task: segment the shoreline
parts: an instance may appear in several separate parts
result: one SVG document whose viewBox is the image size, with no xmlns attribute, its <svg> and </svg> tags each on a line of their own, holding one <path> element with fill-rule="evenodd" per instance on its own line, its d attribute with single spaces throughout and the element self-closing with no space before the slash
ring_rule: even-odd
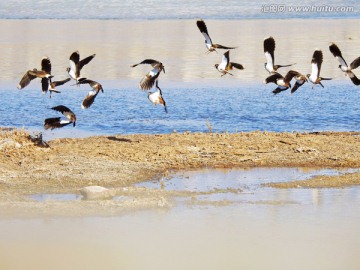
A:
<svg viewBox="0 0 360 270">
<path fill-rule="evenodd" d="M 30 140 L 27 131 L 14 129 L 16 130 L 0 132 L 0 150 L 2 154 L 0 161 L 3 165 L 0 169 L 0 211 L 4 214 L 15 207 L 19 211 L 26 209 L 31 205 L 45 209 L 40 203 L 29 200 L 28 196 L 32 194 L 69 193 L 79 194 L 79 190 L 87 186 L 96 185 L 114 189 L 119 196 L 129 193 L 135 196 L 133 203 L 107 202 L 111 210 L 114 203 L 122 212 L 129 209 L 155 207 L 161 206 L 170 206 L 174 195 L 170 192 L 139 189 L 132 186 L 136 183 L 167 177 L 176 171 L 206 168 L 235 168 L 273 167 L 332 168 L 360 168 L 360 137 L 358 132 L 286 133 L 265 132 L 219 133 L 182 133 L 143 135 L 118 135 L 57 139 L 47 142 L 49 147 L 38 147 Z M 360 185 L 360 173 L 347 173 L 337 176 L 321 176 L 300 182 L 270 183 L 264 185 L 276 188 L 340 188 L 352 185 Z M 51 202 L 56 205 L 81 205 L 77 212 L 82 213 L 82 209 L 87 202 Z"/>
</svg>

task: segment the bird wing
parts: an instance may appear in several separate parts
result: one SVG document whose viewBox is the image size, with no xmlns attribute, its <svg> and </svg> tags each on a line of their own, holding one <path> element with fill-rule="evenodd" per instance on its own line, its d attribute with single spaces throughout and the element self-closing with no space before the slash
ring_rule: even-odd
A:
<svg viewBox="0 0 360 270">
<path fill-rule="evenodd" d="M 349 77 L 355 86 L 356 85 L 360 85 L 360 79 L 358 79 L 356 75 L 352 72 L 351 71 L 347 73 Z"/>
<path fill-rule="evenodd" d="M 282 75 L 278 73 L 275 73 L 271 75 L 266 78 L 264 82 L 266 84 L 272 82 L 270 83 L 275 83 L 276 85 L 277 80 L 283 78 L 283 76 Z"/>
<path fill-rule="evenodd" d="M 22 89 L 28 85 L 31 81 L 32 80 L 36 78 L 36 76 L 33 72 L 33 71 L 30 70 L 28 71 L 24 74 L 17 87 L 18 89 Z"/>
<path fill-rule="evenodd" d="M 75 115 L 69 108 L 63 105 L 59 105 L 59 106 L 52 107 L 51 109 L 55 110 L 62 113 L 64 116 L 69 117 L 67 116 L 71 114 Z"/>
<path fill-rule="evenodd" d="M 55 87 L 58 86 L 62 85 L 71 80 L 72 79 L 68 78 L 67 79 L 60 81 L 54 81 L 53 83 Z"/>
<path fill-rule="evenodd" d="M 93 104 L 96 97 L 98 93 L 98 91 L 92 90 L 91 90 L 84 99 L 81 106 L 83 108 L 81 109 L 86 109 L 90 107 Z"/>
<path fill-rule="evenodd" d="M 51 62 L 49 58 L 48 57 L 44 57 L 41 62 L 41 70 L 46 72 L 47 74 L 51 74 Z"/>
<path fill-rule="evenodd" d="M 229 55 L 229 51 L 228 51 L 223 54 L 221 63 L 219 65 L 219 69 L 225 70 L 228 65 L 230 61 Z"/>
<path fill-rule="evenodd" d="M 346 67 L 348 66 L 345 60 L 342 56 L 342 54 L 340 50 L 336 44 L 332 43 L 330 43 L 329 48 L 330 51 L 333 55 L 338 61 L 340 64 L 341 65 Z"/>
<path fill-rule="evenodd" d="M 228 49 L 229 50 L 230 49 L 234 49 L 238 47 L 229 47 L 218 44 L 213 44 L 213 47 L 217 49 Z"/>
<path fill-rule="evenodd" d="M 315 50 L 312 59 L 311 64 L 312 66 L 311 77 L 316 78 L 318 78 L 320 74 L 321 66 L 321 65 L 323 61 L 323 55 L 321 50 Z"/>
<path fill-rule="evenodd" d="M 352 69 L 355 69 L 360 66 L 360 57 L 356 58 L 350 65 L 351 70 Z"/>
<path fill-rule="evenodd" d="M 79 52 L 77 51 L 72 53 L 69 59 L 70 69 L 72 71 L 73 75 L 78 76 L 79 76 L 79 71 L 77 67 L 77 66 L 79 62 L 79 57 L 80 59 Z"/>
<path fill-rule="evenodd" d="M 299 72 L 293 70 L 289 70 L 291 71 L 288 71 L 284 78 L 284 81 L 289 82 L 291 81 L 294 76 L 301 75 Z"/>
<path fill-rule="evenodd" d="M 67 125 L 71 123 L 71 121 L 67 120 L 61 120 L 60 116 L 55 118 L 48 118 L 44 120 L 44 127 L 46 130 L 50 128 L 51 130 L 56 128 L 60 128 Z"/>
<path fill-rule="evenodd" d="M 93 54 L 93 55 L 87 57 L 81 60 L 78 65 L 80 71 L 82 69 L 84 65 L 88 64 L 95 56 L 97 54 Z"/>
<path fill-rule="evenodd" d="M 147 74 L 140 82 L 140 89 L 144 90 L 148 90 L 152 88 L 154 85 L 156 80 L 159 76 L 160 74 L 159 69 L 155 68 Z"/>
<path fill-rule="evenodd" d="M 197 26 L 205 38 L 206 43 L 210 44 L 211 46 L 212 42 L 212 41 L 208 33 L 207 27 L 204 21 L 202 20 L 198 20 L 197 22 Z"/>
<path fill-rule="evenodd" d="M 230 66 L 238 69 L 243 70 L 244 69 L 243 65 L 242 65 L 238 63 L 230 62 Z"/>
<path fill-rule="evenodd" d="M 274 57 L 275 45 L 276 47 L 274 38 L 270 36 L 271 37 L 267 37 L 269 38 L 264 39 L 263 48 L 264 46 L 264 52 L 266 59 L 267 63 L 270 65 L 274 66 L 275 61 Z"/>
<path fill-rule="evenodd" d="M 42 87 L 42 91 L 44 95 L 48 90 L 49 88 L 49 79 L 47 78 L 42 78 L 41 81 Z"/>
<path fill-rule="evenodd" d="M 144 64 L 149 64 L 153 66 L 154 66 L 160 63 L 159 61 L 152 59 L 146 59 L 141 62 L 137 64 L 132 65 L 131 67 L 136 67 L 137 65 Z"/>
</svg>

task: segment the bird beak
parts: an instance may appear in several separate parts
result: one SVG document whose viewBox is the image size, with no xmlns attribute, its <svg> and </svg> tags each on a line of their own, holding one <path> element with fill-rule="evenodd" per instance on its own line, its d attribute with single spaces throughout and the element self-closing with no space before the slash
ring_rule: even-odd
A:
<svg viewBox="0 0 360 270">
<path fill-rule="evenodd" d="M 165 68 L 163 66 L 163 71 L 165 75 Z"/>
</svg>

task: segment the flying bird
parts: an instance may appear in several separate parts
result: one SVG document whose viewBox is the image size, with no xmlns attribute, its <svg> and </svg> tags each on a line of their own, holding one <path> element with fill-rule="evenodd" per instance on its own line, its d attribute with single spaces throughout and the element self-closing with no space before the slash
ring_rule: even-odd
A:
<svg viewBox="0 0 360 270">
<path fill-rule="evenodd" d="M 353 74 L 352 70 L 358 68 L 360 65 L 360 57 L 358 57 L 354 60 L 351 63 L 349 67 L 348 65 L 343 57 L 341 52 L 337 45 L 333 43 L 330 43 L 329 45 L 329 49 L 330 51 L 338 61 L 341 64 L 337 67 L 339 67 L 341 71 L 345 72 L 345 75 L 348 75 L 349 77 L 355 85 L 360 85 L 356 83 L 358 83 L 358 80 L 354 73 Z"/>
<path fill-rule="evenodd" d="M 308 82 L 308 80 L 306 76 L 299 73 L 295 71 L 296 73 L 293 78 L 297 81 L 296 82 L 292 88 L 291 90 L 291 94 L 292 94 L 300 87 L 306 82 Z"/>
<path fill-rule="evenodd" d="M 264 49 L 265 59 L 266 57 L 265 69 L 271 74 L 277 72 L 278 69 L 282 67 L 286 67 L 294 65 L 295 63 L 294 64 L 282 65 L 275 65 L 275 59 L 274 55 L 275 47 L 275 42 L 274 38 L 270 36 L 270 37 L 264 39 L 263 45 Z"/>
<path fill-rule="evenodd" d="M 277 85 L 278 87 L 274 90 L 272 91 L 275 95 L 290 88 L 291 88 L 291 81 L 294 76 L 298 76 L 299 74 L 302 75 L 296 71 L 290 70 L 284 77 L 280 74 L 276 72 L 277 73 L 274 73 L 265 79 L 264 83 L 266 84 L 269 83 L 273 83 Z"/>
<path fill-rule="evenodd" d="M 205 44 L 207 49 L 206 53 L 210 53 L 211 52 L 216 51 L 216 49 L 227 49 L 227 50 L 231 49 L 235 49 L 237 47 L 229 47 L 218 44 L 216 44 L 212 43 L 212 41 L 208 33 L 207 27 L 204 21 L 202 20 L 198 20 L 196 23 L 198 28 L 205 38 Z"/>
<path fill-rule="evenodd" d="M 311 59 L 311 64 L 312 68 L 311 73 L 306 75 L 310 82 L 312 82 L 314 85 L 319 84 L 324 88 L 323 84 L 320 82 L 323 80 L 330 80 L 333 78 L 326 78 L 320 77 L 320 73 L 321 67 L 323 60 L 323 54 L 321 50 L 317 49 L 316 49 L 313 54 L 312 61 Z"/>
<path fill-rule="evenodd" d="M 104 91 L 101 84 L 95 81 L 88 79 L 84 79 L 79 82 L 79 84 L 88 84 L 91 86 L 92 90 L 90 90 L 85 98 L 82 103 L 81 107 L 82 109 L 86 109 L 88 108 L 94 103 L 95 99 L 99 92 L 100 91 L 104 93 Z"/>
<path fill-rule="evenodd" d="M 158 90 L 154 92 L 148 92 L 148 99 L 155 105 L 156 105 L 160 104 L 164 106 L 164 109 L 166 113 L 168 113 L 165 100 L 163 99 L 162 94 L 162 90 L 156 84 L 156 86 Z M 157 82 L 155 83 L 157 84 Z"/>
<path fill-rule="evenodd" d="M 80 59 L 80 55 L 78 51 L 76 51 L 72 53 L 69 59 L 70 67 L 69 67 L 66 69 L 70 77 L 75 80 L 77 84 L 83 79 L 85 79 L 80 76 L 80 72 L 82 68 L 86 65 L 94 58 L 96 54 L 94 54 L 85 58 L 81 60 Z"/>
<path fill-rule="evenodd" d="M 160 62 L 156 60 L 150 59 L 146 59 L 141 62 L 137 64 L 132 65 L 131 67 L 135 67 L 141 64 L 150 64 L 153 68 L 140 82 L 139 86 L 141 90 L 150 90 L 154 85 L 156 81 L 156 86 L 159 90 L 157 81 L 159 76 L 162 70 L 165 74 L 165 69 L 164 65 Z"/>
<path fill-rule="evenodd" d="M 50 99 L 51 97 L 53 92 L 56 93 L 61 93 L 61 92 L 55 89 L 57 88 L 55 87 L 60 86 L 71 80 L 70 78 L 65 79 L 60 81 L 52 81 L 51 78 L 49 79 L 42 79 L 42 85 L 43 93 L 46 93 L 48 90 L 50 93 Z"/>
<path fill-rule="evenodd" d="M 230 58 L 229 53 L 231 51 L 227 51 L 227 53 L 226 51 L 222 57 L 222 60 L 220 64 L 215 64 L 215 68 L 223 75 L 220 76 L 223 76 L 227 74 L 229 74 L 233 76 L 233 74 L 228 71 L 235 69 L 234 68 L 241 70 L 245 68 L 240 64 L 232 62 L 230 62 Z"/>
<path fill-rule="evenodd" d="M 350 78 L 351 80 L 354 84 L 355 85 L 360 85 L 360 79 L 358 79 L 356 75 L 351 71 L 348 71 L 347 74 Z"/>
<path fill-rule="evenodd" d="M 76 115 L 67 107 L 63 105 L 58 105 L 60 106 L 52 107 L 51 109 L 55 110 L 63 114 L 67 119 L 68 120 L 64 120 L 60 118 L 62 117 L 49 118 L 45 119 L 44 123 L 44 127 L 47 131 L 47 129 L 51 129 L 52 130 L 56 128 L 60 128 L 67 125 L 71 124 L 72 122 L 73 126 L 75 126 L 76 120 Z"/>
<path fill-rule="evenodd" d="M 53 77 L 51 74 L 51 63 L 49 58 L 47 57 L 43 57 L 41 63 L 41 70 L 37 70 L 35 67 L 33 70 L 28 70 L 23 76 L 17 87 L 18 89 L 22 89 L 29 85 L 32 80 L 36 78 L 41 78 L 43 83 L 44 82 Z M 44 94 L 44 87 L 42 90 Z M 45 94 L 47 90 L 48 89 L 46 89 Z"/>
</svg>

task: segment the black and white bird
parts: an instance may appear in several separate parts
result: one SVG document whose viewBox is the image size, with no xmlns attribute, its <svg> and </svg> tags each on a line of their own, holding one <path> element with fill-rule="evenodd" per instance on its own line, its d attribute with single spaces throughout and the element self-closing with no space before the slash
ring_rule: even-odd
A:
<svg viewBox="0 0 360 270">
<path fill-rule="evenodd" d="M 360 65 L 360 57 L 358 57 L 354 60 L 353 60 L 349 66 L 348 65 L 343 57 L 341 52 L 337 45 L 334 43 L 330 43 L 329 45 L 329 49 L 330 51 L 338 61 L 340 63 L 339 67 L 341 71 L 345 72 L 345 75 L 348 75 L 349 77 L 355 85 L 360 85 L 356 83 L 358 83 L 358 79 L 354 79 L 358 77 L 356 77 L 352 70 L 358 68 Z"/>
<path fill-rule="evenodd" d="M 216 49 L 227 49 L 227 50 L 231 49 L 235 49 L 237 47 L 229 47 L 218 44 L 214 44 L 211 39 L 208 33 L 207 27 L 204 21 L 202 20 L 198 20 L 196 23 L 198 28 L 205 38 L 205 44 L 207 49 L 206 53 L 210 53 L 211 52 L 216 51 Z"/>
<path fill-rule="evenodd" d="M 29 70 L 24 74 L 17 87 L 18 89 L 22 89 L 28 85 L 29 85 L 32 80 L 36 78 L 40 78 L 42 79 L 42 83 L 53 77 L 51 74 L 51 62 L 49 58 L 47 57 L 43 57 L 41 63 L 41 70 L 37 70 L 35 67 L 33 70 Z M 44 88 L 42 88 L 43 94 L 44 92 Z M 45 94 L 47 90 L 46 88 L 45 92 Z"/>
<path fill-rule="evenodd" d="M 222 60 L 220 64 L 215 64 L 215 68 L 223 75 L 220 76 L 223 76 L 227 74 L 229 74 L 233 76 L 233 74 L 228 71 L 235 69 L 234 68 L 241 70 L 245 68 L 241 65 L 242 64 L 231 62 L 230 63 L 230 59 L 229 52 L 231 51 L 226 51 L 222 57 Z"/>
<path fill-rule="evenodd" d="M 164 109 L 167 114 L 168 112 L 165 100 L 164 100 L 162 95 L 162 91 L 158 85 L 157 86 L 157 88 L 158 90 L 154 92 L 148 92 L 148 98 L 152 104 L 156 105 L 160 104 L 164 106 Z M 155 83 L 157 84 L 157 82 Z"/>
<path fill-rule="evenodd" d="M 65 79 L 60 81 L 52 81 L 51 78 L 49 79 L 42 79 L 42 85 L 43 93 L 45 93 L 48 91 L 50 92 L 50 96 L 49 96 L 51 99 L 52 93 L 62 93 L 59 91 L 55 89 L 57 88 L 55 87 L 60 86 L 71 80 L 70 78 Z"/>
<path fill-rule="evenodd" d="M 81 69 L 87 64 L 94 58 L 96 54 L 94 54 L 85 58 L 81 60 L 80 59 L 80 55 L 78 51 L 76 51 L 71 54 L 69 59 L 70 67 L 69 67 L 66 69 L 70 77 L 71 78 L 75 80 L 78 85 L 79 81 L 83 79 L 80 74 Z"/>
<path fill-rule="evenodd" d="M 294 65 L 295 63 L 294 64 L 282 65 L 275 65 L 275 59 L 274 55 L 275 47 L 275 42 L 274 38 L 270 36 L 270 37 L 265 38 L 263 43 L 265 58 L 266 58 L 265 69 L 271 74 L 277 72 L 278 69 L 282 67 L 288 67 Z"/>
<path fill-rule="evenodd" d="M 280 74 L 276 72 L 277 73 L 274 73 L 265 79 L 264 83 L 266 84 L 269 83 L 273 83 L 277 85 L 278 87 L 274 90 L 272 91 L 275 95 L 290 88 L 291 88 L 291 83 L 290 83 L 293 77 L 301 73 L 299 73 L 296 71 L 290 70 L 284 77 Z"/>
<path fill-rule="evenodd" d="M 72 122 L 73 126 L 75 126 L 76 120 L 76 115 L 67 107 L 63 105 L 58 105 L 60 106 L 52 107 L 51 109 L 55 110 L 63 114 L 67 119 L 65 120 L 60 117 L 50 118 L 45 119 L 44 123 L 44 127 L 46 130 L 49 129 L 61 128 L 62 127 L 71 124 Z"/>
<path fill-rule="evenodd" d="M 295 74 L 293 78 L 296 80 L 296 81 L 294 85 L 291 90 L 291 94 L 292 94 L 300 87 L 306 82 L 308 82 L 308 80 L 306 76 L 297 72 L 296 71 L 296 76 Z"/>
<path fill-rule="evenodd" d="M 131 67 L 135 67 L 141 64 L 148 64 L 152 66 L 153 68 L 140 82 L 139 86 L 141 90 L 150 90 L 154 85 L 156 81 L 156 86 L 159 90 L 157 81 L 159 76 L 162 70 L 165 74 L 165 69 L 164 65 L 160 62 L 156 60 L 150 59 L 146 59 L 141 62 L 137 64 L 132 65 Z"/>
<path fill-rule="evenodd" d="M 95 99 L 99 92 L 100 91 L 104 93 L 104 91 L 101 84 L 95 81 L 88 79 L 84 79 L 79 82 L 79 84 L 89 84 L 92 89 L 92 90 L 89 91 L 87 95 L 84 99 L 81 106 L 82 109 L 86 109 L 88 108 L 94 103 Z"/>
<path fill-rule="evenodd" d="M 312 60 L 311 61 L 311 65 L 312 69 L 311 70 L 311 74 L 307 74 L 306 76 L 310 82 L 311 82 L 315 85 L 318 84 L 322 86 L 324 88 L 323 84 L 320 82 L 323 80 L 330 80 L 333 78 L 326 78 L 320 77 L 320 73 L 321 67 L 323 60 L 323 54 L 321 50 L 317 49 L 316 49 L 313 54 Z"/>
<path fill-rule="evenodd" d="M 356 75 L 351 71 L 348 71 L 347 74 L 351 80 L 354 84 L 355 85 L 360 85 L 360 79 L 358 79 Z"/>
</svg>

